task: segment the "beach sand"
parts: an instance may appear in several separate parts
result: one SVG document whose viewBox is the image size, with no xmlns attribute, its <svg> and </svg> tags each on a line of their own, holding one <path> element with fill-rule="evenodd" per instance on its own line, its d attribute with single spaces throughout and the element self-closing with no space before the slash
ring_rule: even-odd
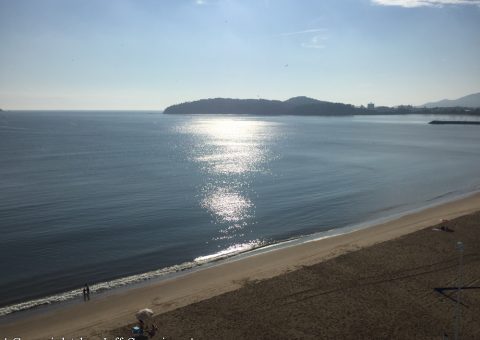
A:
<svg viewBox="0 0 480 340">
<path fill-rule="evenodd" d="M 465 286 L 480 286 L 480 214 L 474 212 L 480 210 L 480 193 L 471 196 L 416 212 L 385 223 L 339 236 L 279 249 L 201 270 L 171 279 L 97 298 L 93 296 L 91 301 L 64 307 L 0 325 L 0 337 L 20 337 L 24 339 L 76 338 L 129 336 L 129 325 L 134 322 L 134 312 L 145 307 L 152 308 L 158 315 L 156 321 L 160 329 L 157 339 L 246 338 L 439 338 L 445 331 L 451 334 L 454 311 L 454 290 L 435 289 L 455 286 L 459 256 L 454 247 L 457 240 L 465 242 Z M 479 314 L 480 290 L 470 289 L 463 292 L 464 304 L 462 309 L 464 338 L 480 338 Z M 438 224 L 440 219 L 451 219 L 446 224 L 454 232 L 434 231 L 431 227 Z M 452 221 L 452 218 L 472 214 Z"/>
</svg>

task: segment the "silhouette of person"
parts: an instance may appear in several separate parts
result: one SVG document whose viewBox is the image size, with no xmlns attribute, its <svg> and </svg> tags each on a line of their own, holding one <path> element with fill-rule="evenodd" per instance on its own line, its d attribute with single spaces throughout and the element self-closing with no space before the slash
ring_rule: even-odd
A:
<svg viewBox="0 0 480 340">
<path fill-rule="evenodd" d="M 84 290 L 86 293 L 86 297 L 89 301 L 90 299 L 90 290 L 88 285 L 86 282 Z"/>
<path fill-rule="evenodd" d="M 85 302 L 87 298 L 87 296 L 86 289 L 84 286 L 83 291 L 83 298 Z"/>
</svg>

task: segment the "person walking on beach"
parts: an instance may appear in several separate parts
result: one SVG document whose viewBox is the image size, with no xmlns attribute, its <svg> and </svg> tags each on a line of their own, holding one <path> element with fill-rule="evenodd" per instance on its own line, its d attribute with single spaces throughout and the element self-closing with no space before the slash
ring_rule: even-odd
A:
<svg viewBox="0 0 480 340">
<path fill-rule="evenodd" d="M 84 291 L 86 293 L 85 296 L 86 294 L 86 299 L 90 300 L 90 290 L 88 285 L 86 282 L 85 286 Z"/>
<path fill-rule="evenodd" d="M 83 291 L 83 298 L 85 302 L 87 298 L 87 296 L 86 289 L 84 286 Z"/>
</svg>

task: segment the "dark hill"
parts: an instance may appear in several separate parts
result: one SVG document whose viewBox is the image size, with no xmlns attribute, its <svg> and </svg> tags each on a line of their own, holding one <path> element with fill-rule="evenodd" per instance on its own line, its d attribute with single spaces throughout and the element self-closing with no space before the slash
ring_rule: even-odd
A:
<svg viewBox="0 0 480 340">
<path fill-rule="evenodd" d="M 205 99 L 173 105 L 165 109 L 164 113 L 169 114 L 242 114 L 265 115 L 347 115 L 360 114 L 364 110 L 355 108 L 353 105 L 321 101 L 306 97 L 295 97 L 285 101 L 258 99 L 237 99 L 223 98 Z"/>
<path fill-rule="evenodd" d="M 165 109 L 164 113 L 169 114 L 255 114 L 259 115 L 278 114 L 283 114 L 285 109 L 283 102 L 274 100 L 254 99 L 241 99 L 219 98 L 212 99 L 205 99 L 173 105 Z"/>
<path fill-rule="evenodd" d="M 308 105 L 321 103 L 325 103 L 326 102 L 322 101 L 312 98 L 304 96 L 296 96 L 298 97 L 293 97 L 283 102 L 285 103 L 293 106 Z"/>
</svg>

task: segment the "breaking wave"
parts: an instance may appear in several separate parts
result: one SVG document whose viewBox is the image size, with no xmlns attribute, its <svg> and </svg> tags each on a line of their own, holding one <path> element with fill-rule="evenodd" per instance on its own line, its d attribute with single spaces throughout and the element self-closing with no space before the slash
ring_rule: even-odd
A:
<svg viewBox="0 0 480 340">
<path fill-rule="evenodd" d="M 139 274 L 116 279 L 91 285 L 89 290 L 93 293 L 99 293 L 105 291 L 138 283 L 195 268 L 205 264 L 210 263 L 231 257 L 242 253 L 247 252 L 265 245 L 265 243 L 260 241 L 253 241 L 243 244 L 237 244 L 213 254 L 197 257 L 193 261 Z M 0 316 L 4 316 L 9 314 L 34 308 L 77 299 L 84 297 L 81 288 L 80 288 L 32 300 L 11 305 L 0 308 Z"/>
</svg>

